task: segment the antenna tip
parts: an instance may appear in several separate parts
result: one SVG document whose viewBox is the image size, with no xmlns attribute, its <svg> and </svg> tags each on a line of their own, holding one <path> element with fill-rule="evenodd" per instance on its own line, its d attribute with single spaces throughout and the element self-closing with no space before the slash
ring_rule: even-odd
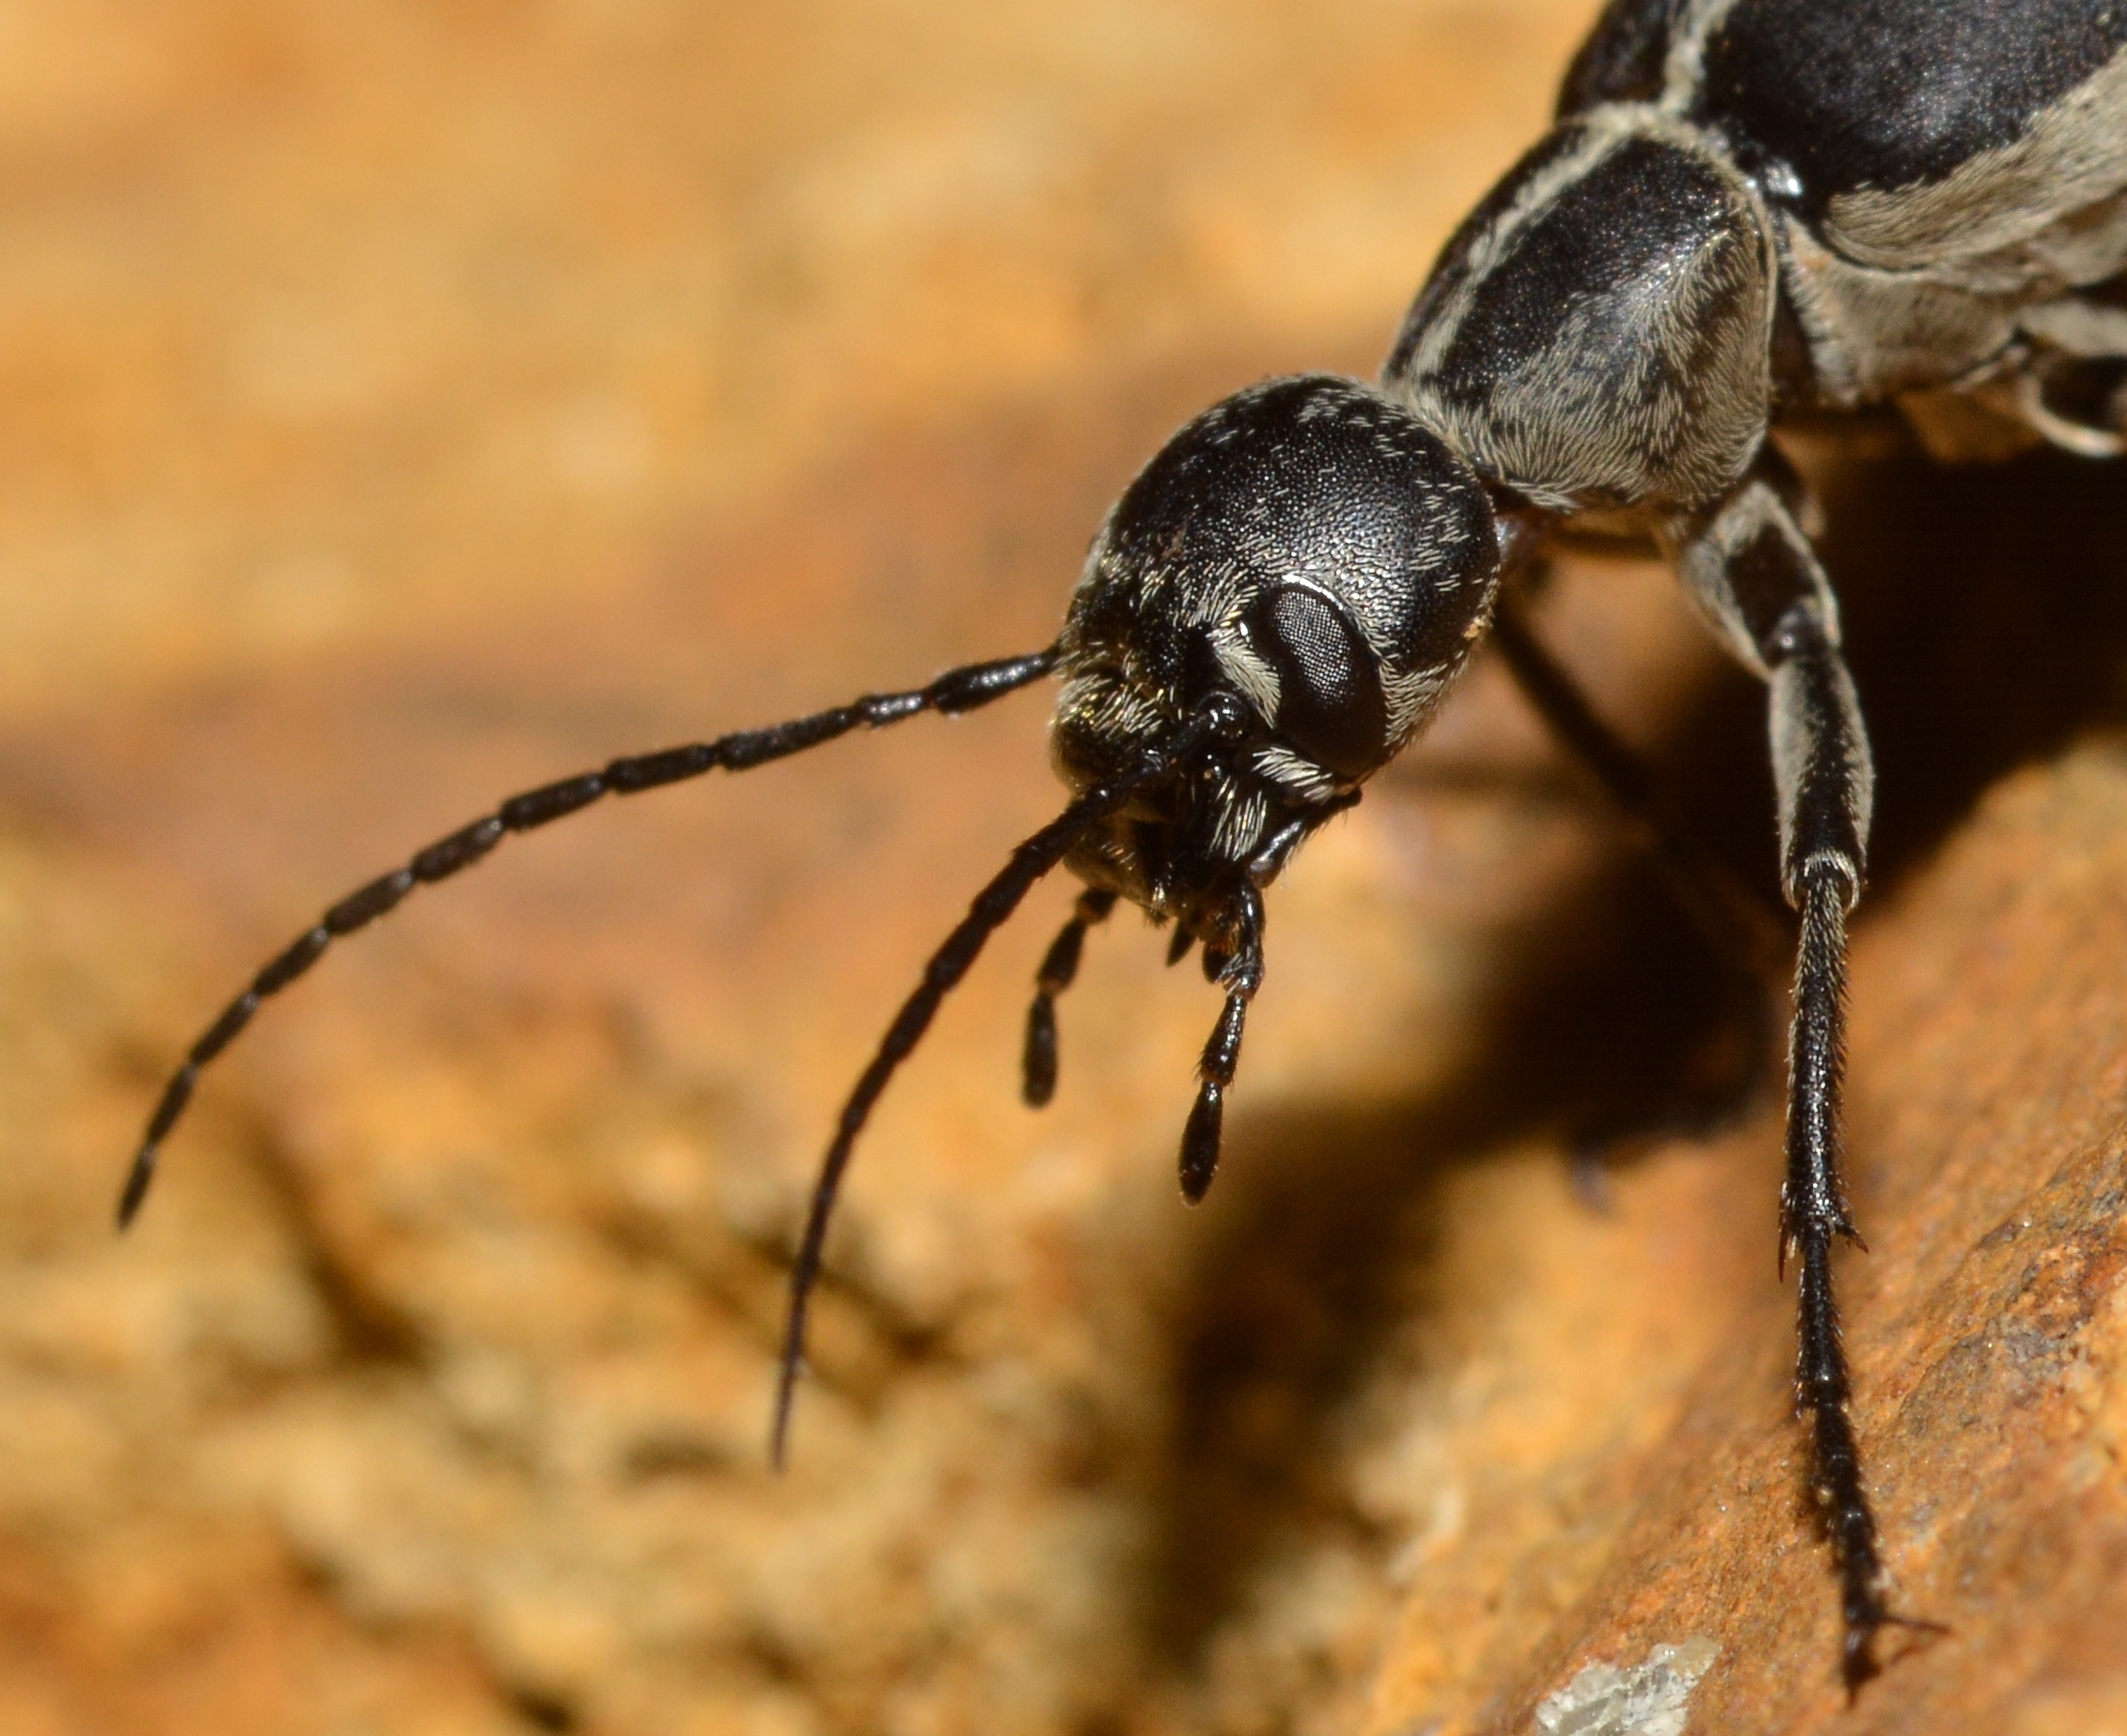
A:
<svg viewBox="0 0 2127 1736">
<path fill-rule="evenodd" d="M 769 1439 L 769 1460 L 772 1471 L 780 1476 L 787 1468 L 789 1438 L 795 1403 L 797 1382 L 803 1366 L 801 1352 L 787 1352 L 779 1367 Z"/>
<path fill-rule="evenodd" d="M 158 1152 L 156 1146 L 148 1145 L 142 1147 L 134 1158 L 118 1201 L 115 1215 L 116 1228 L 122 1233 L 129 1228 L 143 1202 L 155 1172 Z"/>
</svg>

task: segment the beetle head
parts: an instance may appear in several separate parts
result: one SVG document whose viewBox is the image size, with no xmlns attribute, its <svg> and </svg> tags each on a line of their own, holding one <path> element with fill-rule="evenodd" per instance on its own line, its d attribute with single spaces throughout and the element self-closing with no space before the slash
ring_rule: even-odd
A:
<svg viewBox="0 0 2127 1736">
<path fill-rule="evenodd" d="M 1502 563 L 1499 529 L 1484 483 L 1433 432 L 1375 389 L 1341 376 L 1306 376 L 1266 381 L 1222 401 L 1180 429 L 1124 493 L 1093 544 L 1060 641 L 1063 685 L 1051 735 L 1052 759 L 1066 784 L 1083 792 L 1174 733 L 1215 691 L 1239 696 L 1249 722 L 1243 739 L 1209 748 L 1171 781 L 1149 788 L 1082 842 L 1069 864 L 1090 886 L 1118 893 L 1214 945 L 1231 938 L 1240 886 L 1266 882 L 1312 826 L 1356 799 L 1360 786 L 1423 725 L 1467 659 L 1488 621 Z"/>
</svg>

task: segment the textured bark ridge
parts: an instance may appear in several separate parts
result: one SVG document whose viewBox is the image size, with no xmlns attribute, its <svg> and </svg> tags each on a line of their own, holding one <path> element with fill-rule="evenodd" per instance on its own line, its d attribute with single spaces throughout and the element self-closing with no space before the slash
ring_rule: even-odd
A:
<svg viewBox="0 0 2127 1736">
<path fill-rule="evenodd" d="M 373 8 L 366 27 L 227 0 L 153 20 L 25 10 L 46 97 L 14 105 L 0 152 L 26 197 L 0 312 L 11 458 L 0 483 L 0 1728 L 13 1733 L 578 1732 L 752 1736 L 1856 1730 L 2086 1736 L 2127 1718 L 2127 523 L 2118 473 L 2053 462 L 1947 477 L 1896 453 L 1821 463 L 1856 667 L 1883 767 L 1875 881 L 1856 921 L 1849 1144 L 1866 1253 L 1841 1264 L 1860 1425 L 1901 1610 L 1943 1623 L 1846 1706 L 1827 1553 L 1811 1532 L 1789 1389 L 1792 1294 L 1774 1275 L 1779 1129 L 1736 1085 L 1751 1051 L 1748 1013 L 1488 661 L 1417 751 L 1279 885 L 1217 1186 L 1197 1213 L 1176 1199 L 1173 1154 L 1215 996 L 1124 912 L 1087 939 L 1049 1109 L 1017 1102 L 1020 1020 L 1071 889 L 1046 886 L 948 1007 L 860 1154 L 821 1297 L 787 1477 L 764 1451 L 784 1273 L 828 1119 L 920 960 L 1013 842 L 1057 811 L 1038 697 L 585 816 L 523 841 L 333 953 L 209 1079 L 134 1234 L 110 1237 L 110 1195 L 161 1074 L 216 1005 L 327 901 L 514 787 L 1047 641 L 1089 529 L 1139 459 L 1186 413 L 1257 373 L 1373 357 L 1436 240 L 1538 122 L 1581 8 L 1133 8 L 1120 48 L 1048 35 L 1057 8 L 989 9 L 934 43 L 840 6 L 698 23 L 695 7 Z M 1760 709 L 1650 565 L 1573 564 L 1536 620 L 1739 874 L 1771 884 Z"/>
</svg>

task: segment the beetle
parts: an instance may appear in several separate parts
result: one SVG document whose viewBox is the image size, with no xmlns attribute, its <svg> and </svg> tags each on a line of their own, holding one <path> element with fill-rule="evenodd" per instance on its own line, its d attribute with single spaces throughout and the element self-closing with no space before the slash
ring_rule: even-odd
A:
<svg viewBox="0 0 2127 1736">
<path fill-rule="evenodd" d="M 771 1449 L 783 1460 L 811 1294 L 837 1190 L 869 1114 L 950 991 L 1038 880 L 1066 867 L 1085 887 L 1039 968 L 1023 1055 L 1022 1095 L 1038 1107 L 1057 1083 L 1056 999 L 1071 984 L 1086 932 L 1126 900 L 1173 931 L 1174 958 L 1195 946 L 1224 995 L 1180 1141 L 1181 1190 L 1195 1202 L 1212 1184 L 1249 1006 L 1265 980 L 1265 893 L 1298 849 L 1422 729 L 1489 634 L 1539 708 L 1696 881 L 1690 846 L 1517 617 L 1513 596 L 1551 540 L 1593 531 L 1653 538 L 1720 643 L 1766 686 L 1782 889 L 1798 916 L 1779 1250 L 1798 1269 L 1797 1401 L 1840 1590 L 1848 1688 L 1876 1670 L 1874 1640 L 1895 1613 L 1853 1424 L 1830 1265 L 1835 1242 L 1860 1240 L 1840 1177 L 1840 1117 L 1847 919 L 1865 886 L 1874 774 L 1858 694 L 1842 653 L 1838 597 L 1811 542 L 1807 490 L 1771 438 L 1776 429 L 1894 406 L 1938 455 L 1974 458 L 2042 440 L 2094 459 L 2127 453 L 2127 0 L 1612 0 L 1568 71 L 1554 123 L 1455 233 L 1408 312 L 1377 382 L 1308 374 L 1250 385 L 1185 424 L 1127 487 L 1095 536 L 1055 643 L 779 723 L 636 755 L 516 795 L 343 899 L 260 970 L 192 1046 L 155 1106 L 121 1194 L 119 1223 L 132 1221 L 203 1069 L 332 944 L 522 833 L 617 795 L 762 764 L 926 712 L 964 713 L 1052 676 L 1061 681 L 1050 745 L 1070 801 L 1014 850 L 931 958 L 840 1112 L 794 1262 Z"/>
</svg>

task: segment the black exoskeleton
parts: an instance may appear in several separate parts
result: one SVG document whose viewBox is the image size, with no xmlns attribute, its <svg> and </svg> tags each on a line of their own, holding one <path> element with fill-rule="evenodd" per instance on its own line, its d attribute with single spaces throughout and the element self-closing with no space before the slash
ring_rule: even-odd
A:
<svg viewBox="0 0 2127 1736">
<path fill-rule="evenodd" d="M 1174 958 L 1197 943 L 1225 996 L 1181 1145 L 1183 1191 L 1198 1199 L 1212 1180 L 1248 1003 L 1264 981 L 1264 892 L 1302 843 L 1421 729 L 1491 628 L 1531 698 L 1692 879 L 1688 843 L 1515 615 L 1507 584 L 1561 527 L 1622 528 L 1657 539 L 1720 643 L 1766 684 L 1783 887 L 1800 915 L 1780 1241 L 1799 1273 L 1798 1403 L 1810 1422 L 1813 1482 L 1841 1579 L 1849 1686 L 1873 1672 L 1872 1639 L 1894 1617 L 1853 1430 L 1829 1262 L 1835 1240 L 1859 1239 L 1840 1177 L 1840 1102 L 1846 919 L 1865 883 L 1873 770 L 1832 586 L 1810 543 L 1802 487 L 1768 436 L 1779 423 L 1894 404 L 1939 455 L 1984 458 L 2042 439 L 2094 458 L 2127 452 L 2127 0 L 1613 0 L 1568 73 L 1556 123 L 1454 236 L 1403 325 L 1378 385 L 1316 375 L 1243 389 L 1183 427 L 1125 493 L 1095 539 L 1056 645 L 766 729 L 629 758 L 514 798 L 338 904 L 261 972 L 194 1045 L 155 1111 L 119 1209 L 129 1220 L 201 1070 L 328 946 L 499 843 L 603 798 L 755 765 L 926 710 L 966 711 L 1054 672 L 1062 681 L 1051 751 L 1073 799 L 1013 853 L 931 959 L 841 1113 L 796 1260 L 773 1446 L 781 1461 L 812 1286 L 837 1185 L 871 1108 L 955 983 L 1039 877 L 1067 865 L 1088 887 L 1042 963 L 1026 1037 L 1024 1095 L 1044 1103 L 1057 1083 L 1056 998 L 1075 976 L 1085 933 L 1126 899 L 1174 930 Z"/>
</svg>

